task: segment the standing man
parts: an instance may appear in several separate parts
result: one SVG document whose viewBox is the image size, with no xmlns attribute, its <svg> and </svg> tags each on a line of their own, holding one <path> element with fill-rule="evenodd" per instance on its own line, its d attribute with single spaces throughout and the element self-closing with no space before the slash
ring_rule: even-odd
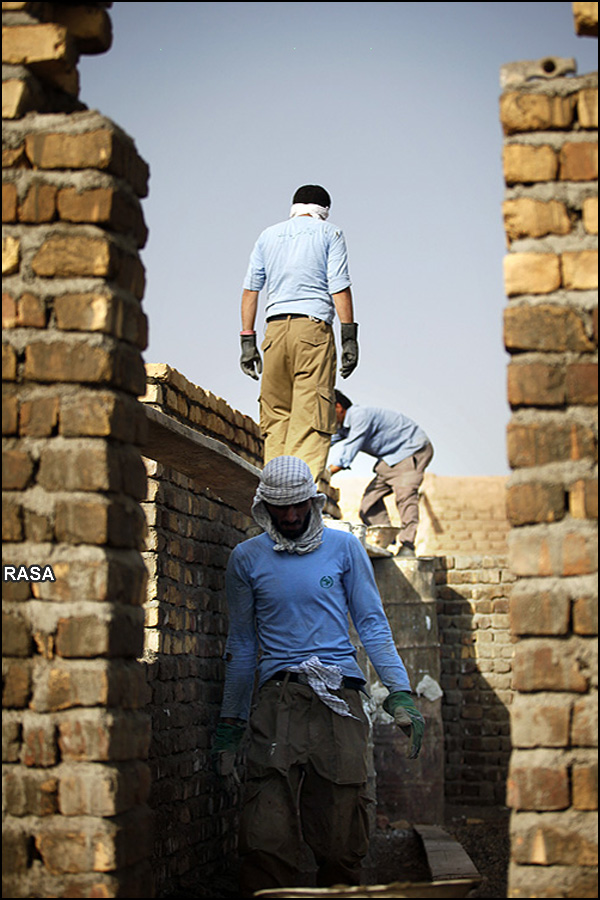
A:
<svg viewBox="0 0 600 900">
<path fill-rule="evenodd" d="M 355 406 L 342 392 L 335 390 L 338 430 L 332 441 L 329 470 L 332 475 L 343 469 L 347 469 L 360 450 L 378 459 L 374 468 L 376 476 L 368 485 L 362 498 L 359 513 L 361 520 L 368 525 L 392 525 L 383 498 L 394 493 L 401 524 L 398 536 L 400 546 L 397 555 L 403 557 L 415 557 L 415 542 L 419 520 L 419 488 L 423 480 L 425 470 L 432 460 L 434 451 L 427 435 L 417 423 L 402 414 L 384 409 Z"/>
<path fill-rule="evenodd" d="M 263 230 L 253 249 L 244 283 L 241 306 L 241 367 L 244 373 L 255 379 L 263 372 L 260 399 L 260 422 L 265 441 L 265 463 L 278 455 L 293 455 L 306 460 L 316 480 L 325 468 L 330 441 L 336 427 L 333 390 L 335 381 L 336 353 L 332 326 L 336 312 L 341 324 L 342 361 L 340 370 L 342 377 L 347 378 L 358 364 L 357 326 L 354 316 L 345 239 L 340 228 L 327 222 L 331 201 L 328 191 L 317 185 L 306 185 L 295 191 L 289 219 Z M 264 367 L 257 348 L 255 326 L 259 292 L 266 286 L 265 311 L 267 326 L 263 343 Z"/>
<path fill-rule="evenodd" d="M 297 884 L 301 834 L 316 856 L 318 886 L 360 883 L 360 864 L 368 848 L 368 824 L 366 792 L 368 723 L 360 697 L 366 683 L 348 633 L 348 613 L 383 685 L 390 691 L 383 706 L 411 739 L 409 758 L 415 758 L 420 751 L 425 721 L 413 702 L 408 676 L 397 650 L 376 586 L 371 563 L 358 538 L 347 532 L 324 528 L 322 513 L 325 496 L 318 493 L 308 465 L 294 457 L 277 457 L 265 465 L 252 508 L 253 517 L 265 532 L 238 545 L 230 556 L 226 581 L 229 616 L 224 697 L 213 752 L 218 771 L 226 772 L 246 730 L 256 669 L 258 673 L 258 700 L 250 718 L 245 793 L 240 825 L 241 895 L 250 897 L 253 891 Z"/>
</svg>

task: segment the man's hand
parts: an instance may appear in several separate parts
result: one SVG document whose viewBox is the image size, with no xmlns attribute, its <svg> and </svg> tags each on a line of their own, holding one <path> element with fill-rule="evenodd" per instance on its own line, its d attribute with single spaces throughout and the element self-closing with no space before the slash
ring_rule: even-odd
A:
<svg viewBox="0 0 600 900">
<path fill-rule="evenodd" d="M 240 334 L 241 350 L 240 365 L 243 372 L 255 380 L 257 380 L 263 369 L 262 365 L 262 361 L 256 345 L 256 333 L 249 334 Z"/>
<path fill-rule="evenodd" d="M 395 722 L 407 736 L 411 738 L 411 744 L 406 756 L 410 759 L 417 758 L 420 752 L 425 728 L 425 719 L 415 705 L 410 692 L 398 691 L 390 693 L 383 703 L 383 709 L 393 717 Z"/>
<path fill-rule="evenodd" d="M 233 776 L 234 781 L 240 782 L 235 769 L 235 759 L 245 733 L 246 724 L 232 723 L 221 719 L 217 727 L 211 751 L 211 755 L 214 771 L 221 776 Z"/>
<path fill-rule="evenodd" d="M 342 350 L 340 371 L 342 378 L 347 378 L 354 370 L 358 364 L 359 352 L 357 336 L 358 328 L 358 323 L 341 323 L 341 338 Z"/>
</svg>

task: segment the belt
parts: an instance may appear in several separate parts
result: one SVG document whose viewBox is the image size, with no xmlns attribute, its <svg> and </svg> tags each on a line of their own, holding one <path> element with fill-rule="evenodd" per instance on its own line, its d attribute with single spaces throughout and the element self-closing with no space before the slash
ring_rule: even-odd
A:
<svg viewBox="0 0 600 900">
<path fill-rule="evenodd" d="M 274 321 L 280 321 L 290 319 L 309 319 L 316 322 L 320 322 L 323 321 L 313 316 L 308 315 L 304 314 L 295 314 L 280 314 L 269 316 L 266 320 L 267 323 Z"/>
<path fill-rule="evenodd" d="M 287 679 L 288 683 L 308 684 L 308 676 L 303 673 L 298 673 L 281 670 L 270 677 L 267 681 L 283 681 Z M 364 688 L 365 683 L 362 679 L 343 676 L 341 687 L 358 691 Z"/>
</svg>

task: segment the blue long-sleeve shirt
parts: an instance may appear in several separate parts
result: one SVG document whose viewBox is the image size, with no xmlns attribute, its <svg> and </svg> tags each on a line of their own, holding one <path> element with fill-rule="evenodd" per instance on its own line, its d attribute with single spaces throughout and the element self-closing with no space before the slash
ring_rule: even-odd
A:
<svg viewBox="0 0 600 900">
<path fill-rule="evenodd" d="M 259 291 L 266 285 L 267 295 L 265 310 L 266 317 L 291 313 L 313 316 L 332 325 L 336 311 L 331 295 L 342 291 L 350 286 L 347 251 L 343 232 L 333 224 L 308 216 L 298 216 L 271 226 L 261 233 L 252 251 L 243 287 L 248 290 Z"/>
<path fill-rule="evenodd" d="M 348 612 L 381 682 L 391 691 L 411 691 L 408 675 L 396 648 L 375 581 L 371 563 L 359 540 L 350 533 L 324 528 L 322 545 L 305 555 L 274 551 L 272 539 L 266 534 L 245 541 L 233 550 L 228 565 L 226 580 L 230 624 L 225 654 L 226 676 L 221 717 L 248 719 L 256 668 L 259 686 L 279 671 L 301 663 L 315 654 L 325 665 L 338 665 L 345 676 L 364 680 L 348 630 Z"/>
<path fill-rule="evenodd" d="M 354 404 L 346 411 L 343 424 L 333 437 L 328 460 L 329 465 L 335 465 L 344 468 L 349 468 L 359 450 L 392 466 L 409 457 L 429 443 L 429 437 L 418 424 L 401 413 L 380 408 L 364 407 Z"/>
</svg>

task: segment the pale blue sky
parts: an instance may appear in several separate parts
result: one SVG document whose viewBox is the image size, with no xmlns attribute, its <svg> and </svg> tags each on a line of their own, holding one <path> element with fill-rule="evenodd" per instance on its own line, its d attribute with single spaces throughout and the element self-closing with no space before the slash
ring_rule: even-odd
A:
<svg viewBox="0 0 600 900">
<path fill-rule="evenodd" d="M 303 183 L 321 183 L 332 195 L 331 221 L 345 230 L 362 356 L 356 373 L 338 385 L 357 403 L 398 409 L 418 421 L 428 433 L 437 451 L 430 470 L 439 475 L 506 475 L 505 431 L 509 416 L 505 389 L 507 357 L 502 342 L 504 232 L 502 225 L 502 136 L 498 113 L 500 65 L 549 56 L 576 57 L 579 75 L 596 69 L 597 41 L 575 36 L 571 2 L 475 3 L 273 3 L 115 2 L 110 12 L 115 37 L 109 53 L 81 59 L 81 99 L 128 131 L 151 170 L 150 193 L 142 205 L 151 236 L 141 255 L 148 275 L 144 307 L 150 322 L 150 344 L 144 355 L 147 362 L 165 362 L 246 414 L 258 418 L 258 386 L 239 370 L 239 299 L 250 250 L 261 229 L 287 217 L 293 191 Z M 353 474 L 369 473 L 373 461 L 363 456 L 353 467 Z"/>
</svg>

